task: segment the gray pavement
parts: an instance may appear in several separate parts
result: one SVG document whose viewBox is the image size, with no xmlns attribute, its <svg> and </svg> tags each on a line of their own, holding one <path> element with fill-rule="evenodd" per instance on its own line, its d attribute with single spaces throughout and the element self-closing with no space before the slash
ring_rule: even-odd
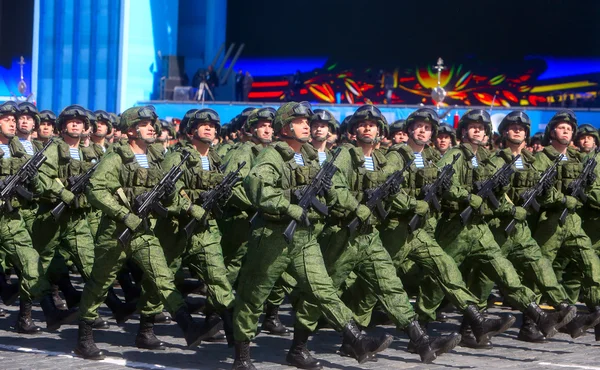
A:
<svg viewBox="0 0 600 370">
<path fill-rule="evenodd" d="M 9 314 L 0 320 L 0 369 L 101 369 L 114 370 L 122 368 L 158 369 L 230 369 L 233 361 L 233 349 L 228 349 L 225 343 L 203 343 L 196 349 L 188 349 L 176 324 L 158 325 L 155 332 L 169 347 L 164 351 L 150 351 L 137 349 L 134 345 L 138 316 L 119 326 L 110 318 L 111 328 L 106 330 L 95 330 L 94 335 L 98 346 L 108 352 L 107 359 L 99 362 L 80 359 L 72 353 L 77 337 L 77 325 L 66 326 L 55 332 L 46 332 L 40 307 L 34 307 L 34 320 L 45 329 L 42 334 L 31 336 L 16 334 L 12 328 L 17 316 L 18 305 L 6 308 Z M 397 333 L 392 326 L 384 326 L 369 331 L 376 334 L 386 332 L 396 336 L 392 346 L 377 357 L 378 361 L 360 365 L 353 359 L 339 356 L 336 352 L 342 337 L 332 329 L 323 329 L 311 339 L 309 347 L 328 369 L 495 369 L 600 369 L 600 342 L 595 342 L 592 329 L 586 336 L 574 340 L 561 333 L 544 344 L 525 343 L 515 339 L 518 332 L 518 325 L 493 340 L 494 348 L 490 350 L 476 350 L 458 347 L 452 352 L 439 357 L 434 364 L 422 364 L 417 355 L 406 352 L 407 338 L 403 333 Z M 261 369 L 294 369 L 285 365 L 285 354 L 291 343 L 291 337 L 276 337 L 260 333 L 251 349 L 256 368 Z M 430 324 L 430 333 L 436 335 L 458 329 L 460 316 L 456 313 L 449 313 L 450 322 Z M 281 319 L 289 327 L 293 327 L 289 304 L 282 308 Z M 513 312 L 519 325 L 521 314 L 500 307 L 489 309 L 492 314 Z M 105 317 L 110 316 L 107 307 L 102 307 L 100 313 Z"/>
</svg>

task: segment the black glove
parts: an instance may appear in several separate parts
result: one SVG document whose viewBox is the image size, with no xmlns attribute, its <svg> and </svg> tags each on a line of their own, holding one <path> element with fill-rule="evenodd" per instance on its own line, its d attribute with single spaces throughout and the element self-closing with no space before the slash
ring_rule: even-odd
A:
<svg viewBox="0 0 600 370">
<path fill-rule="evenodd" d="M 231 198 L 232 194 L 232 188 L 227 188 L 222 192 L 222 197 L 221 195 L 220 199 L 219 203 L 223 205 Z"/>
<path fill-rule="evenodd" d="M 28 166 L 28 168 L 26 170 L 29 180 L 33 179 L 34 178 L 38 175 L 38 169 L 34 166 Z"/>
<path fill-rule="evenodd" d="M 401 188 L 401 184 L 399 183 L 394 183 L 390 188 L 390 196 L 396 195 L 400 190 Z"/>
<path fill-rule="evenodd" d="M 445 191 L 449 190 L 452 184 L 452 180 L 450 176 L 448 176 L 442 181 L 442 185 L 443 191 Z"/>
<path fill-rule="evenodd" d="M 325 193 L 329 192 L 333 184 L 331 179 L 329 178 L 325 178 L 323 179 L 324 191 Z"/>
<path fill-rule="evenodd" d="M 165 194 L 168 196 L 172 196 L 176 188 L 176 184 L 173 182 L 167 181 L 165 184 Z"/>
</svg>

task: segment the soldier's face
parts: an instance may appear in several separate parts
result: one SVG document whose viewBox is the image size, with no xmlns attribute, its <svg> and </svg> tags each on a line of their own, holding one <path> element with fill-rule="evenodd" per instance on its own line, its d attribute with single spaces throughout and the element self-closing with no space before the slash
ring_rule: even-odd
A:
<svg viewBox="0 0 600 370">
<path fill-rule="evenodd" d="M 144 120 L 135 125 L 135 127 L 128 130 L 127 133 L 129 137 L 141 140 L 148 144 L 153 143 L 156 139 L 156 133 L 154 123 L 150 120 Z"/>
<path fill-rule="evenodd" d="M 356 134 L 357 140 L 368 144 L 373 143 L 379 134 L 379 129 L 377 123 L 373 120 L 366 120 L 357 124 L 356 130 Z"/>
<path fill-rule="evenodd" d="M 470 122 L 467 127 L 467 137 L 472 144 L 480 145 L 486 142 L 485 125 L 481 123 L 477 122 Z"/>
<path fill-rule="evenodd" d="M 316 122 L 311 125 L 311 137 L 316 140 L 322 142 L 327 140 L 327 137 L 329 133 L 329 127 L 327 123 L 323 122 Z"/>
<path fill-rule="evenodd" d="M 259 120 L 254 129 L 254 134 L 257 138 L 263 142 L 268 142 L 272 141 L 273 133 L 272 123 L 270 121 L 266 120 Z"/>
<path fill-rule="evenodd" d="M 16 130 L 16 123 L 15 116 L 13 115 L 5 115 L 0 117 L 0 130 L 3 136 L 10 138 L 14 137 Z"/>
<path fill-rule="evenodd" d="M 169 138 L 169 131 L 165 129 L 163 129 L 162 131 L 161 129 L 161 134 L 157 139 L 157 141 L 162 142 L 167 142 Z"/>
<path fill-rule="evenodd" d="M 288 127 L 293 128 L 293 135 L 299 140 L 308 140 L 310 137 L 310 127 L 307 118 L 302 117 L 298 117 L 293 119 Z"/>
<path fill-rule="evenodd" d="M 37 131 L 38 133 L 38 137 L 40 138 L 47 139 L 53 136 L 53 132 L 54 128 L 51 122 L 46 121 L 42 121 L 39 126 Z"/>
<path fill-rule="evenodd" d="M 96 129 L 94 135 L 98 137 L 104 137 L 106 136 L 108 131 L 108 127 L 106 123 L 104 122 L 98 121 L 96 124 Z"/>
<path fill-rule="evenodd" d="M 30 134 L 33 130 L 34 128 L 35 122 L 33 117 L 28 115 L 21 115 L 18 119 L 18 123 L 17 127 L 19 131 L 26 134 Z"/>
<path fill-rule="evenodd" d="M 216 126 L 214 123 L 210 122 L 202 122 L 198 124 L 197 129 L 196 127 L 197 132 L 196 134 L 199 139 L 203 139 L 211 142 L 215 139 L 216 135 Z"/>
<path fill-rule="evenodd" d="M 445 133 L 441 133 L 436 136 L 435 143 L 436 148 L 440 151 L 443 152 L 447 151 L 450 148 L 451 144 L 451 136 Z"/>
<path fill-rule="evenodd" d="M 430 122 L 417 121 L 410 125 L 411 134 L 415 141 L 424 142 L 430 142 L 432 135 L 432 126 Z"/>
<path fill-rule="evenodd" d="M 63 129 L 63 130 L 68 136 L 75 137 L 81 137 L 84 131 L 84 123 L 82 120 L 78 119 L 71 119 L 67 121 L 66 122 Z"/>
<path fill-rule="evenodd" d="M 594 150 L 596 146 L 595 140 L 593 136 L 589 135 L 580 135 L 577 141 L 578 146 L 582 152 L 588 153 Z"/>
<path fill-rule="evenodd" d="M 572 141 L 573 130 L 571 125 L 567 123 L 561 123 L 556 125 L 554 129 L 551 133 L 551 137 L 559 142 L 563 145 L 567 145 Z"/>
<path fill-rule="evenodd" d="M 327 140 L 328 145 L 332 145 L 336 143 L 338 138 L 338 135 L 335 133 L 330 133 L 330 134 Z"/>
<path fill-rule="evenodd" d="M 507 139 L 512 142 L 514 143 L 518 143 L 519 144 L 525 141 L 527 134 L 526 128 L 519 124 L 510 124 L 507 129 Z"/>
<path fill-rule="evenodd" d="M 408 136 L 406 132 L 402 131 L 397 131 L 399 132 L 395 132 L 392 138 L 392 140 L 393 144 L 397 144 L 406 143 L 408 140 Z"/>
</svg>

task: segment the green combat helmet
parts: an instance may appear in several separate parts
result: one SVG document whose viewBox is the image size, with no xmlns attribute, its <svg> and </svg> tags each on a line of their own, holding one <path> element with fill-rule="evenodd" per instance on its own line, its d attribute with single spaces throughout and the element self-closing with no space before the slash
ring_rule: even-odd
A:
<svg viewBox="0 0 600 370">
<path fill-rule="evenodd" d="M 512 111 L 503 118 L 498 127 L 498 131 L 501 137 L 502 137 L 506 140 L 512 141 L 508 138 L 506 132 L 509 126 L 513 124 L 517 124 L 525 128 L 526 132 L 525 137 L 525 141 L 529 143 L 528 139 L 530 134 L 531 128 L 531 121 L 529 117 L 525 112 L 521 111 Z M 518 145 L 522 142 L 514 142 L 513 143 Z"/>
<path fill-rule="evenodd" d="M 17 103 L 13 101 L 6 101 L 6 102 L 0 105 L 0 117 L 7 115 L 12 115 L 16 117 L 18 115 L 19 111 Z"/>
<path fill-rule="evenodd" d="M 348 132 L 354 133 L 357 125 L 361 122 L 368 120 L 373 120 L 378 124 L 380 136 L 385 132 L 385 126 L 387 126 L 387 121 L 385 117 L 378 108 L 372 105 L 368 104 L 360 107 L 354 112 L 351 118 L 348 123 Z"/>
<path fill-rule="evenodd" d="M 570 110 L 561 110 L 556 113 L 551 119 L 547 125 L 542 139 L 542 145 L 545 146 L 549 145 L 551 140 L 550 133 L 558 124 L 563 123 L 567 123 L 572 126 L 573 132 L 573 139 L 577 133 L 577 119 L 574 112 Z"/>
<path fill-rule="evenodd" d="M 482 109 L 470 109 L 460 118 L 457 129 L 457 135 L 462 136 L 463 129 L 467 129 L 469 123 L 476 122 L 484 124 L 485 128 L 485 132 L 490 141 L 492 138 L 492 124 L 490 116 L 488 112 Z"/>
<path fill-rule="evenodd" d="M 313 112 L 310 103 L 306 102 L 289 102 L 280 106 L 276 113 L 275 118 L 273 122 L 273 129 L 275 134 L 280 134 L 284 126 L 288 125 L 296 118 L 302 117 L 309 119 L 313 116 Z"/>
<path fill-rule="evenodd" d="M 158 125 L 158 117 L 155 111 L 154 107 L 149 105 L 150 106 L 134 107 L 130 108 L 126 110 L 121 114 L 119 126 L 122 131 L 125 131 L 143 121 L 150 120 L 156 128 Z"/>
<path fill-rule="evenodd" d="M 183 118 L 180 123 L 179 128 L 179 133 L 181 134 L 185 134 L 190 120 L 198 110 L 199 109 L 191 109 L 186 112 Z"/>
<path fill-rule="evenodd" d="M 389 132 L 390 130 L 389 137 L 393 136 L 396 132 L 400 132 L 401 131 L 406 132 L 406 121 L 405 119 L 401 119 L 393 122 L 389 127 Z"/>
<path fill-rule="evenodd" d="M 593 137 L 595 142 L 596 146 L 600 146 L 600 137 L 597 130 L 593 125 L 587 123 L 579 126 L 577 130 L 577 134 L 575 137 L 575 141 L 579 139 L 581 135 L 582 136 L 585 135 L 589 135 Z"/>
<path fill-rule="evenodd" d="M 41 110 L 43 111 L 39 112 L 40 122 L 49 122 L 53 125 L 51 126 L 56 126 L 57 117 L 56 117 L 55 113 L 50 110 Z"/>
<path fill-rule="evenodd" d="M 420 108 L 409 115 L 406 120 L 405 127 L 405 131 L 410 135 L 408 131 L 410 127 L 413 123 L 418 121 L 431 123 L 432 129 L 432 138 L 436 136 L 439 126 L 439 118 L 437 113 L 433 109 L 429 108 Z"/>
<path fill-rule="evenodd" d="M 168 135 L 174 138 L 175 137 L 176 137 L 175 127 L 171 123 L 164 119 L 159 119 L 160 124 L 161 128 L 161 132 L 162 130 L 166 130 L 168 131 Z"/>
<path fill-rule="evenodd" d="M 95 119 L 92 124 L 92 131 L 95 132 L 97 131 L 97 124 L 98 122 L 102 122 L 107 125 L 107 135 L 111 135 L 113 130 L 113 119 L 109 113 L 105 111 L 101 110 L 96 110 L 94 113 Z"/>
<path fill-rule="evenodd" d="M 18 104 L 18 108 L 19 112 L 16 118 L 18 119 L 18 117 L 25 115 L 31 116 L 34 120 L 35 124 L 34 125 L 34 129 L 37 129 L 41 121 L 37 107 L 33 104 L 29 102 L 22 102 Z"/>
<path fill-rule="evenodd" d="M 316 122 L 323 122 L 329 125 L 329 131 L 336 134 L 339 129 L 339 122 L 335 118 L 329 111 L 322 109 L 314 109 L 314 115 L 310 119 L 310 125 Z"/>
<path fill-rule="evenodd" d="M 59 115 L 57 121 L 57 129 L 59 132 L 62 131 L 65 122 L 71 119 L 81 119 L 84 123 L 84 130 L 89 130 L 91 123 L 90 115 L 86 109 L 79 105 L 70 105 L 64 109 Z"/>
<path fill-rule="evenodd" d="M 447 134 L 450 136 L 452 145 L 456 146 L 457 143 L 456 138 L 456 130 L 451 126 L 447 124 L 441 124 L 439 128 L 436 136 L 438 136 L 441 134 Z"/>
<path fill-rule="evenodd" d="M 256 131 L 252 128 L 260 121 L 267 121 L 272 123 L 275 118 L 276 112 L 275 108 L 267 107 L 266 108 L 254 109 L 247 118 L 244 127 L 244 132 L 248 135 L 253 137 L 265 145 L 273 141 L 269 140 L 262 139 L 256 136 Z"/>
<path fill-rule="evenodd" d="M 195 126 L 196 126 L 200 123 L 205 122 L 211 122 L 215 124 L 216 128 L 216 136 L 220 135 L 221 126 L 220 122 L 220 118 L 218 114 L 215 110 L 209 108 L 205 108 L 196 111 L 189 119 L 187 126 L 186 124 L 186 129 L 185 134 L 191 134 Z"/>
</svg>

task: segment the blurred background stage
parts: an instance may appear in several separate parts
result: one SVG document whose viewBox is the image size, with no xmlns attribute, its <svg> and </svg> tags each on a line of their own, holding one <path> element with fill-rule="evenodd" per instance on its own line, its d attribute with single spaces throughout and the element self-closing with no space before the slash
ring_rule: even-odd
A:
<svg viewBox="0 0 600 370">
<path fill-rule="evenodd" d="M 468 107 L 483 106 L 500 116 L 516 107 L 524 108 L 540 128 L 558 107 L 576 108 L 580 121 L 600 125 L 600 24 L 595 18 L 600 12 L 600 2 L 584 0 L 574 2 L 520 1 L 480 2 L 459 0 L 409 4 L 382 0 L 337 2 L 307 0 L 301 3 L 264 0 L 260 2 L 245 0 L 0 0 L 0 99 L 34 100 L 39 108 L 58 111 L 70 104 L 81 104 L 90 109 L 103 109 L 117 113 L 135 104 L 154 104 L 162 117 L 180 117 L 189 109 L 202 105 L 217 108 L 225 123 L 247 106 L 275 105 L 288 100 L 305 100 L 328 107 L 341 119 L 361 103 L 379 104 L 390 120 L 404 117 L 418 105 L 433 105 L 430 92 L 439 84 L 435 67 L 438 57 L 443 58 L 445 68 L 440 74 L 440 85 L 448 92 L 439 109 L 450 123 Z"/>
</svg>

